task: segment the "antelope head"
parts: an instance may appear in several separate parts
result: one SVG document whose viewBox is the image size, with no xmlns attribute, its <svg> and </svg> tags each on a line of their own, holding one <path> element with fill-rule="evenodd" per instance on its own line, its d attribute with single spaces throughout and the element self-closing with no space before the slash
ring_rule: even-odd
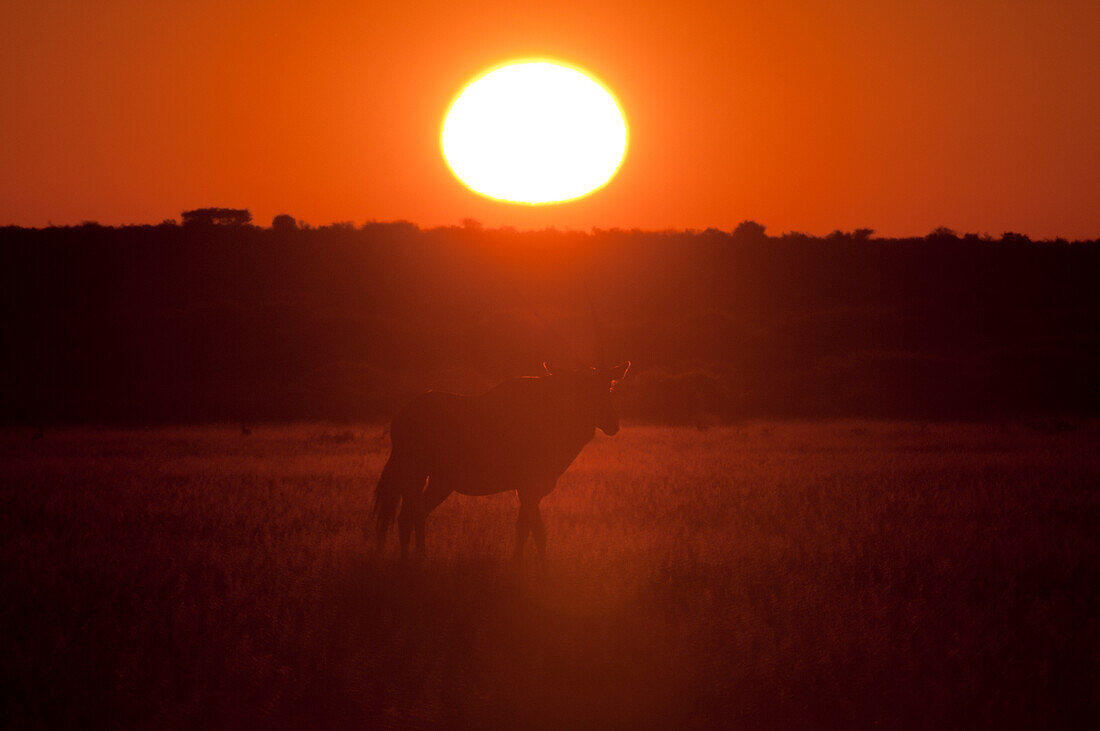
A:
<svg viewBox="0 0 1100 731">
<path fill-rule="evenodd" d="M 624 361 L 610 368 L 595 367 L 565 370 L 554 368 L 544 362 L 543 366 L 548 375 L 552 376 L 562 384 L 572 403 L 576 405 L 593 424 L 607 435 L 612 436 L 620 430 L 618 414 L 615 408 L 612 396 L 615 384 L 624 378 L 630 366 L 630 361 Z"/>
</svg>

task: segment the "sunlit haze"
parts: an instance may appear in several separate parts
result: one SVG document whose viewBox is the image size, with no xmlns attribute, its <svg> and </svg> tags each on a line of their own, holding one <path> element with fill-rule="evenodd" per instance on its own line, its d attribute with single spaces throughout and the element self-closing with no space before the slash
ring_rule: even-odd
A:
<svg viewBox="0 0 1100 731">
<path fill-rule="evenodd" d="M 879 236 L 924 235 L 939 225 L 965 231 L 1079 238 L 1100 235 L 1100 136 L 1095 133 L 1100 110 L 1100 4 L 1093 0 L 1039 2 L 961 0 L 893 4 L 874 1 L 745 3 L 708 1 L 622 3 L 598 0 L 543 3 L 485 0 L 474 8 L 455 2 L 382 3 L 335 0 L 227 4 L 210 0 L 68 2 L 41 0 L 3 4 L 0 16 L 0 225 L 159 222 L 201 205 L 249 208 L 259 225 L 284 212 L 309 223 L 409 220 L 423 227 L 452 225 L 469 216 L 492 228 L 732 229 L 748 218 L 764 223 L 770 234 L 873 228 Z M 629 150 L 611 184 L 568 205 L 516 205 L 475 194 L 457 181 L 440 153 L 440 126 L 454 97 L 476 76 L 511 59 L 554 58 L 584 70 L 614 93 L 629 126 Z"/>
</svg>

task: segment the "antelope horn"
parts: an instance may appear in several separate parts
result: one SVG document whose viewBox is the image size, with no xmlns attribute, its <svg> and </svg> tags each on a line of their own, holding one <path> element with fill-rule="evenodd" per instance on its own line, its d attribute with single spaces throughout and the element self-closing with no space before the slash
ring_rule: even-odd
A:
<svg viewBox="0 0 1100 731">
<path fill-rule="evenodd" d="M 595 305 L 590 295 L 586 291 L 586 295 L 589 304 L 592 318 L 593 328 L 596 343 L 597 369 L 604 372 L 608 366 L 606 355 L 606 344 L 605 333 L 597 313 Z"/>
<path fill-rule="evenodd" d="M 550 335 L 556 347 L 563 351 L 575 363 L 580 363 L 581 361 L 575 349 L 556 331 L 531 302 L 528 302 L 528 306 L 532 314 L 535 318 Z"/>
</svg>

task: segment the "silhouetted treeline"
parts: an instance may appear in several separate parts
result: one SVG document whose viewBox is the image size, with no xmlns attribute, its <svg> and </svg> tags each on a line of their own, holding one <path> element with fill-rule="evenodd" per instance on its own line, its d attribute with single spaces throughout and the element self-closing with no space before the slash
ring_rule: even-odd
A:
<svg viewBox="0 0 1100 731">
<path fill-rule="evenodd" d="M 965 418 L 1043 413 L 1098 414 L 1100 242 L 1033 242 L 1015 233 L 994 240 L 940 229 L 921 239 L 873 239 L 869 230 L 815 237 L 793 234 L 768 238 L 761 227 L 745 223 L 734 232 L 542 231 L 485 230 L 474 223 L 425 231 L 405 222 L 303 228 L 287 215 L 275 229 L 192 221 L 190 225 L 1 229 L 0 409 L 6 423 L 386 418 L 406 397 L 428 386 L 475 392 L 506 376 L 539 373 L 541 361 L 592 362 L 597 349 L 587 303 L 591 298 L 605 325 L 609 357 L 635 363 L 619 392 L 624 417 L 696 423 L 759 416 L 877 416 Z"/>
</svg>

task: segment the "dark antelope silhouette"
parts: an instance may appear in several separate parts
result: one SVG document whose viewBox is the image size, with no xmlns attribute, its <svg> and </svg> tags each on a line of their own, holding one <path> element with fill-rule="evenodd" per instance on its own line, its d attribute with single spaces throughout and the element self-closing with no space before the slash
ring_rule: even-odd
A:
<svg viewBox="0 0 1100 731">
<path fill-rule="evenodd" d="M 508 379 L 479 397 L 432 391 L 420 395 L 399 412 L 391 423 L 391 454 L 376 488 L 373 508 L 380 544 L 397 514 L 402 559 L 407 559 L 411 534 L 415 533 L 417 554 L 423 555 L 426 517 L 452 493 L 480 496 L 515 490 L 521 503 L 516 528 L 515 557 L 520 559 L 528 535 L 533 533 L 540 557 L 545 557 L 546 533 L 538 506 L 598 429 L 610 436 L 619 432 L 619 419 L 612 400 L 612 386 L 626 375 L 630 362 L 626 361 L 615 366 L 562 370 L 546 366 L 545 376 Z"/>
</svg>

